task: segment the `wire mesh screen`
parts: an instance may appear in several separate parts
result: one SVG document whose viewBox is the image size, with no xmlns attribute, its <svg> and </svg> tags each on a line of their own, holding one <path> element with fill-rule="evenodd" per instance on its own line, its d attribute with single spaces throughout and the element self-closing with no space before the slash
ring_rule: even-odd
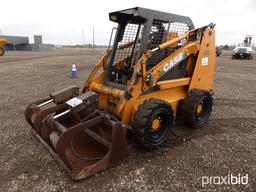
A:
<svg viewBox="0 0 256 192">
<path fill-rule="evenodd" d="M 147 48 L 150 49 L 156 48 L 157 46 L 166 41 L 166 37 L 168 33 L 169 23 L 169 21 L 154 19 L 152 24 L 150 33 L 149 42 Z M 151 68 L 152 67 L 160 61 L 166 56 L 165 52 L 161 50 L 154 52 L 152 56 L 149 60 L 148 63 L 147 68 Z"/>
<path fill-rule="evenodd" d="M 189 29 L 189 28 L 186 23 L 181 23 L 175 22 L 170 24 L 166 21 L 160 20 L 154 20 L 151 29 L 150 38 L 148 46 L 148 49 L 152 49 L 157 47 L 160 44 L 164 42 L 175 38 L 186 33 Z M 168 48 L 163 50 L 159 50 L 155 52 L 149 60 L 148 62 L 147 69 L 151 68 L 165 58 L 175 51 L 175 50 L 181 46 L 186 43 L 187 39 L 184 39 L 179 42 L 175 44 L 174 44 Z"/>
<path fill-rule="evenodd" d="M 138 45 L 136 45 L 136 40 L 139 39 L 141 38 L 142 34 L 143 26 L 141 26 L 138 24 L 127 24 L 124 32 L 122 40 L 118 43 L 118 49 L 117 49 L 114 61 L 114 64 L 119 62 L 132 56 L 133 56 L 134 52 L 138 49 Z M 124 48 L 119 48 L 123 46 Z M 137 39 L 136 38 L 137 36 Z"/>
<path fill-rule="evenodd" d="M 148 49 L 152 49 L 156 47 L 160 44 L 164 42 L 166 38 L 167 32 L 168 32 L 169 22 L 167 21 L 162 20 L 154 19 L 152 24 L 150 34 L 148 46 Z"/>
<path fill-rule="evenodd" d="M 177 37 L 182 35 L 186 33 L 189 29 L 188 25 L 184 23 L 181 23 L 175 22 L 170 24 L 169 33 L 167 37 L 167 40 L 170 40 Z M 181 45 L 187 42 L 186 41 L 184 38 L 183 40 L 181 40 L 178 44 L 171 46 L 174 47 L 178 45 Z"/>
</svg>

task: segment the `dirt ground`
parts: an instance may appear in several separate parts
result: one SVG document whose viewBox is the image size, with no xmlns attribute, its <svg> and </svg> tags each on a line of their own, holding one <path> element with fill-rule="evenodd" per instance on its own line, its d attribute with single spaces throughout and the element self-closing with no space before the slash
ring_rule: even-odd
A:
<svg viewBox="0 0 256 192">
<path fill-rule="evenodd" d="M 256 58 L 252 60 L 231 60 L 231 52 L 225 52 L 217 58 L 215 82 L 214 109 L 208 123 L 203 129 L 195 130 L 177 124 L 175 129 L 166 146 L 154 152 L 146 152 L 138 148 L 134 142 L 130 140 L 130 159 L 118 166 L 107 170 L 82 181 L 74 182 L 70 178 L 38 141 L 31 134 L 29 125 L 25 122 L 24 115 L 25 107 L 31 102 L 45 97 L 49 92 L 57 90 L 71 84 L 82 85 L 94 63 L 99 59 L 101 52 L 97 50 L 61 49 L 51 53 L 11 52 L 0 58 L 0 107 L 0 191 L 116 191 L 175 191 L 179 192 L 210 191 L 256 191 Z M 202 176 L 227 176 L 228 174 L 239 175 L 249 175 L 249 185 L 208 185 L 202 186 Z M 78 68 L 79 78 L 70 78 L 70 72 L 72 63 L 76 64 Z"/>
</svg>

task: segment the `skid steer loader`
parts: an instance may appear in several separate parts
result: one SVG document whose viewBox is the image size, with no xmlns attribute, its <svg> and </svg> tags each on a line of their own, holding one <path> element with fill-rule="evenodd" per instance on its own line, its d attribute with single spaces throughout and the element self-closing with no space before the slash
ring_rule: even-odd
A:
<svg viewBox="0 0 256 192">
<path fill-rule="evenodd" d="M 5 52 L 5 48 L 4 50 L 3 46 L 6 45 L 7 41 L 6 39 L 0 39 L 0 56 L 3 56 Z"/>
<path fill-rule="evenodd" d="M 75 86 L 70 86 L 62 90 L 50 94 L 48 98 L 33 103 L 28 106 L 25 112 L 26 119 L 31 126 L 34 134 L 50 152 L 53 156 L 67 171 L 73 179 L 78 180 L 87 177 L 117 164 L 128 158 L 128 146 L 126 137 L 128 132 L 132 134 L 138 144 L 148 150 L 157 149 L 165 143 L 174 125 L 175 119 L 179 116 L 187 124 L 195 128 L 201 127 L 208 121 L 212 108 L 213 83 L 215 64 L 215 36 L 214 23 L 195 29 L 190 17 L 188 17 L 137 7 L 110 13 L 109 16 L 110 20 L 118 24 L 117 28 L 113 28 L 110 40 L 111 46 L 100 59 L 93 69 L 84 85 L 81 89 Z"/>
</svg>

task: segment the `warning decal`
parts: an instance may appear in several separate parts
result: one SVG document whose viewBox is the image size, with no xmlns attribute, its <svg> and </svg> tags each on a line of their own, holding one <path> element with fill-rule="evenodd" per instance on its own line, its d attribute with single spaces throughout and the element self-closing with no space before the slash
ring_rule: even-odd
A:
<svg viewBox="0 0 256 192">
<path fill-rule="evenodd" d="M 202 60 L 202 65 L 208 65 L 208 57 L 203 57 Z"/>
</svg>

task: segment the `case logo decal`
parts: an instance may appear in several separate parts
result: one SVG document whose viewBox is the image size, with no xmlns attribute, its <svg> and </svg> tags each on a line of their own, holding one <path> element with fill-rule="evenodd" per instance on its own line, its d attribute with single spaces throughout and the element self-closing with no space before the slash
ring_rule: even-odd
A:
<svg viewBox="0 0 256 192">
<path fill-rule="evenodd" d="M 184 51 L 182 52 L 171 60 L 171 61 L 165 64 L 162 70 L 163 70 L 164 74 L 165 73 L 167 72 L 171 69 L 178 63 L 187 57 L 187 53 L 188 52 Z"/>
</svg>

